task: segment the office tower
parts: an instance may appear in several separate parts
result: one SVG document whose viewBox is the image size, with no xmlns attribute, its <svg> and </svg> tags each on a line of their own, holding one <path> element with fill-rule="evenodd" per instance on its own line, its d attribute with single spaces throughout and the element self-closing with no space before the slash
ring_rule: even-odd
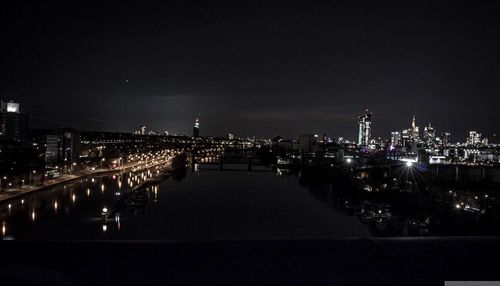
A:
<svg viewBox="0 0 500 286">
<path fill-rule="evenodd" d="M 136 130 L 132 132 L 132 133 L 136 135 L 146 135 L 147 133 L 147 127 L 145 126 L 141 126 Z"/>
<path fill-rule="evenodd" d="M 196 117 L 195 122 L 193 128 L 193 137 L 199 137 L 200 127 L 199 119 L 197 118 Z"/>
<path fill-rule="evenodd" d="M 25 142 L 26 140 L 28 129 L 28 122 L 29 118 L 28 115 L 20 112 L 19 103 L 11 102 L 5 102 L 1 101 L 0 108 L 0 140 L 20 142 Z"/>
<path fill-rule="evenodd" d="M 415 142 L 419 141 L 419 128 L 420 127 L 416 126 L 416 118 L 414 114 L 413 116 L 411 130 L 411 139 Z"/>
<path fill-rule="evenodd" d="M 442 135 L 442 143 L 444 147 L 445 145 L 445 147 L 449 145 L 450 145 L 451 141 L 451 133 L 449 132 L 443 132 Z"/>
<path fill-rule="evenodd" d="M 401 133 L 397 131 L 393 131 L 392 133 L 391 131 L 391 145 L 394 146 L 401 146 L 402 144 L 402 142 Z"/>
<path fill-rule="evenodd" d="M 54 130 L 44 136 L 44 140 L 45 150 L 44 154 L 45 158 L 45 169 L 52 169 L 56 167 L 68 167 L 72 164 L 78 162 L 81 150 L 80 145 L 80 132 L 70 129 L 64 129 L 60 130 Z"/>
<path fill-rule="evenodd" d="M 469 133 L 469 137 L 467 139 L 467 145 L 469 145 L 473 146 L 477 145 L 481 143 L 481 133 L 479 133 L 476 131 L 470 131 Z"/>
<path fill-rule="evenodd" d="M 369 145 L 369 143 L 371 136 L 371 121 L 372 113 L 369 113 L 367 109 L 365 113 L 365 114 L 359 117 L 358 123 L 359 123 L 358 141 L 358 145 L 361 146 L 365 146 Z"/>
<path fill-rule="evenodd" d="M 318 136 L 316 135 L 308 134 L 304 134 L 299 136 L 298 140 L 299 146 L 299 152 L 304 153 L 311 153 L 315 152 L 318 140 Z"/>
<path fill-rule="evenodd" d="M 80 152 L 80 133 L 71 129 L 67 129 L 62 131 L 62 160 L 65 164 L 70 163 L 77 162 L 79 158 Z"/>
<path fill-rule="evenodd" d="M 424 128 L 424 134 L 423 132 L 424 141 L 429 145 L 433 144 L 435 140 L 435 131 L 434 127 L 431 126 L 431 123 L 429 123 L 429 125 Z"/>
</svg>

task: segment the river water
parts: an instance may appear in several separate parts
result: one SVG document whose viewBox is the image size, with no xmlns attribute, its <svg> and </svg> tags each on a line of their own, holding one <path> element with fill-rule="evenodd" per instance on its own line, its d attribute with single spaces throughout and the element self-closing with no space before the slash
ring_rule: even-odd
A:
<svg viewBox="0 0 500 286">
<path fill-rule="evenodd" d="M 247 172 L 243 166 L 221 172 L 216 167 L 204 166 L 193 172 L 188 171 L 169 178 L 158 184 L 147 187 L 144 199 L 134 204 L 120 205 L 116 203 L 119 198 L 124 198 L 134 185 L 147 176 L 147 172 L 115 174 L 85 178 L 64 186 L 60 186 L 0 205 L 0 219 L 3 239 L 66 240 L 161 240 L 184 241 L 319 238 L 362 237 L 370 235 L 369 227 L 356 217 L 337 210 L 313 194 L 300 184 L 298 177 L 285 175 L 264 167 Z M 113 214 L 105 221 L 101 215 L 105 206 Z"/>
</svg>

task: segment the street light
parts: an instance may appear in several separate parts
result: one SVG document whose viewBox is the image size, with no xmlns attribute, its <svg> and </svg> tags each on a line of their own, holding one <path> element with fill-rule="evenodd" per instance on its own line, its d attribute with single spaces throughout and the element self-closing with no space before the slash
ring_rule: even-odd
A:
<svg viewBox="0 0 500 286">
<path fill-rule="evenodd" d="M 31 185 L 32 177 L 32 173 L 33 175 L 36 174 L 36 170 L 34 170 L 31 172 L 30 172 L 29 176 L 30 175 L 29 182 Z"/>
<path fill-rule="evenodd" d="M 407 167 L 410 167 L 414 164 L 410 161 L 407 161 L 406 164 Z"/>
<path fill-rule="evenodd" d="M 0 191 L 4 192 L 3 191 L 2 184 L 2 179 L 5 180 L 8 178 L 5 176 L 2 178 L 0 178 Z"/>
</svg>

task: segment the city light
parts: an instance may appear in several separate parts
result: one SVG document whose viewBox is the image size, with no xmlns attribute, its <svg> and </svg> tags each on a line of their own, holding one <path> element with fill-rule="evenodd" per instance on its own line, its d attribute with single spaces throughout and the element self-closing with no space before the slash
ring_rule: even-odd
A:
<svg viewBox="0 0 500 286">
<path fill-rule="evenodd" d="M 8 240 L 1 251 L 1 272 L 28 282 L 38 279 L 52 285 L 65 280 L 88 284 L 201 284 L 212 281 L 227 284 L 236 281 L 253 284 L 380 284 L 395 285 L 449 283 L 445 280 L 499 279 L 494 267 L 500 248 L 500 150 L 498 108 L 500 104 L 500 16 L 496 1 L 445 1 L 419 1 L 281 1 L 163 2 L 113 3 L 106 1 L 67 1 L 62 5 L 24 1 L 4 1 L 2 17 L 4 57 L 1 68 L 0 129 L 0 240 Z M 0 284 L 16 280 L 0 277 Z"/>
</svg>

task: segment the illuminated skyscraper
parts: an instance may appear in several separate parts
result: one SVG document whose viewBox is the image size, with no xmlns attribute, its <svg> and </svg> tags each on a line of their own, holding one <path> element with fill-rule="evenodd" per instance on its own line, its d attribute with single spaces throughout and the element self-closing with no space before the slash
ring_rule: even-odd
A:
<svg viewBox="0 0 500 286">
<path fill-rule="evenodd" d="M 358 141 L 358 145 L 363 146 L 367 146 L 371 137 L 371 121 L 372 113 L 369 113 L 367 109 L 365 113 L 365 114 L 359 117 L 359 122 L 358 120 L 359 126 Z"/>
<path fill-rule="evenodd" d="M 417 142 L 419 139 L 419 128 L 420 127 L 416 126 L 416 119 L 415 115 L 413 115 L 411 131 L 411 135 L 414 142 Z"/>
<path fill-rule="evenodd" d="M 444 147 L 445 145 L 445 147 L 450 145 L 451 143 L 451 133 L 449 132 L 443 132 L 442 135 L 442 143 Z"/>
<path fill-rule="evenodd" d="M 28 128 L 28 115 L 20 112 L 19 103 L 11 102 L 5 102 L 1 101 L 0 108 L 0 140 L 3 140 L 19 142 L 24 142 L 26 139 Z"/>
<path fill-rule="evenodd" d="M 424 131 L 423 135 L 425 143 L 429 144 L 427 145 L 432 145 L 434 142 L 436 137 L 435 135 L 435 131 L 434 127 L 431 126 L 431 123 L 429 123 L 429 126 L 425 127 L 424 126 Z"/>
<path fill-rule="evenodd" d="M 199 133 L 200 125 L 199 120 L 200 119 L 196 118 L 193 128 L 193 137 L 199 137 Z"/>
<path fill-rule="evenodd" d="M 469 136 L 467 139 L 467 145 L 474 146 L 475 146 L 481 143 L 481 133 L 480 133 L 476 131 L 471 131 L 469 132 Z"/>
<path fill-rule="evenodd" d="M 391 145 L 394 146 L 401 146 L 402 142 L 401 135 L 401 133 L 397 131 L 393 131 L 392 133 L 391 131 Z"/>
</svg>

